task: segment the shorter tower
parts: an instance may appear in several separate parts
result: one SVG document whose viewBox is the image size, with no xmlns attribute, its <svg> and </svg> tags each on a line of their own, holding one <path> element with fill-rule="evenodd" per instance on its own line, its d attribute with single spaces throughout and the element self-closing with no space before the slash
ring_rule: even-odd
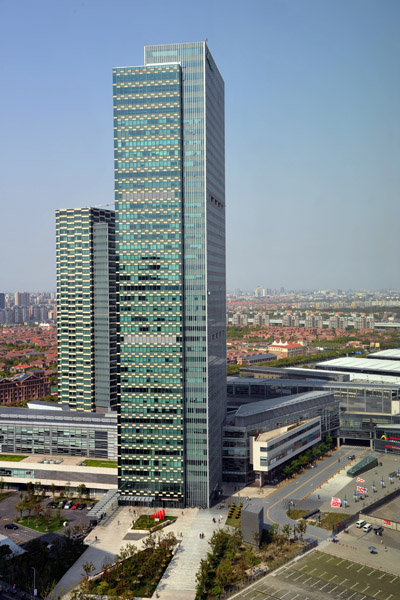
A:
<svg viewBox="0 0 400 600">
<path fill-rule="evenodd" d="M 61 403 L 69 405 L 71 409 L 89 411 L 106 411 L 116 406 L 117 388 L 117 352 L 115 218 L 114 211 L 91 208 L 65 209 L 56 211 L 57 297 L 57 316 L 59 396 Z"/>
</svg>

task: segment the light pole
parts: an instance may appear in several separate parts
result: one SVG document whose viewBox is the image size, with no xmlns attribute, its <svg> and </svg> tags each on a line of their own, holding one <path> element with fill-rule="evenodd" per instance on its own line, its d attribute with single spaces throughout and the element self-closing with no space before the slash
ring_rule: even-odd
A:
<svg viewBox="0 0 400 600">
<path fill-rule="evenodd" d="M 36 596 L 36 571 L 35 567 L 32 566 L 31 569 L 32 569 L 34 573 L 33 586 L 33 595 Z"/>
</svg>

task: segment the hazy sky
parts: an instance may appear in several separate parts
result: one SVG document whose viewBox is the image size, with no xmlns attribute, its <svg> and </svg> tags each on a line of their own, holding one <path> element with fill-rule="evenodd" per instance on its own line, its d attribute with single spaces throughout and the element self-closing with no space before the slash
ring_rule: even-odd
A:
<svg viewBox="0 0 400 600">
<path fill-rule="evenodd" d="M 208 40 L 208 45 L 226 81 L 227 288 L 279 287 L 294 288 L 400 288 L 399 276 L 400 170 L 400 0 L 109 0 L 0 0 L 0 199 L 0 291 L 55 289 L 55 208 L 113 204 L 112 66 L 143 65 L 143 45 Z"/>
</svg>

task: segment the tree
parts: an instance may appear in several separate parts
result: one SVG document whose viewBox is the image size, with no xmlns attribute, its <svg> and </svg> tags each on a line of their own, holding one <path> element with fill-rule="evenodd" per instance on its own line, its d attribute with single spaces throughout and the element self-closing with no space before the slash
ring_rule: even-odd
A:
<svg viewBox="0 0 400 600">
<path fill-rule="evenodd" d="M 78 485 L 76 489 L 78 496 L 79 500 L 80 498 L 81 500 L 82 496 L 87 495 L 87 489 L 86 485 L 82 483 L 83 484 Z"/>
<path fill-rule="evenodd" d="M 303 536 L 306 532 L 307 528 L 307 524 L 306 520 L 302 519 L 297 522 L 297 531 L 299 532 L 301 540 L 303 540 Z"/>
<path fill-rule="evenodd" d="M 46 525 L 46 529 L 48 532 L 50 522 L 52 518 L 51 508 L 46 508 L 44 512 L 44 520 Z"/>
<path fill-rule="evenodd" d="M 282 526 L 282 533 L 288 540 L 290 537 L 290 536 L 292 528 L 290 524 L 286 524 Z"/>
<path fill-rule="evenodd" d="M 14 506 L 15 510 L 20 513 L 20 517 L 22 520 L 23 512 L 26 509 L 25 502 L 26 501 L 22 500 Z"/>
<path fill-rule="evenodd" d="M 84 572 L 82 575 L 87 578 L 89 578 L 93 571 L 95 571 L 95 568 L 92 562 L 90 561 L 82 564 L 82 568 Z"/>
<path fill-rule="evenodd" d="M 55 494 L 55 489 L 56 491 L 55 485 L 53 482 L 50 487 L 52 497 L 54 500 Z"/>
</svg>

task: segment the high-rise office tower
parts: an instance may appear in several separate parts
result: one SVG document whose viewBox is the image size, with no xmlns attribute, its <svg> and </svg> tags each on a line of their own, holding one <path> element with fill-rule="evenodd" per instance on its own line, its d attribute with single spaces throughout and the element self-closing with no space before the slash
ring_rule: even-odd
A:
<svg viewBox="0 0 400 600">
<path fill-rule="evenodd" d="M 5 295 L 4 293 L 0 293 L 0 310 L 5 308 Z"/>
<path fill-rule="evenodd" d="M 117 345 L 116 290 L 115 223 L 115 215 L 113 211 L 91 208 L 56 210 L 57 297 L 57 314 L 59 397 L 63 404 L 68 404 L 72 409 L 90 411 L 106 411 L 116 406 L 117 396 Z"/>
<path fill-rule="evenodd" d="M 30 293 L 26 292 L 15 292 L 14 298 L 15 298 L 14 302 L 15 306 L 21 306 L 28 307 L 30 304 Z"/>
<path fill-rule="evenodd" d="M 208 506 L 218 494 L 221 480 L 221 427 L 225 412 L 226 378 L 225 269 L 224 82 L 205 42 L 145 47 L 145 66 L 115 68 L 113 72 L 116 210 L 116 233 L 120 288 L 120 362 L 119 487 L 123 501 L 144 501 L 179 506 Z"/>
</svg>

